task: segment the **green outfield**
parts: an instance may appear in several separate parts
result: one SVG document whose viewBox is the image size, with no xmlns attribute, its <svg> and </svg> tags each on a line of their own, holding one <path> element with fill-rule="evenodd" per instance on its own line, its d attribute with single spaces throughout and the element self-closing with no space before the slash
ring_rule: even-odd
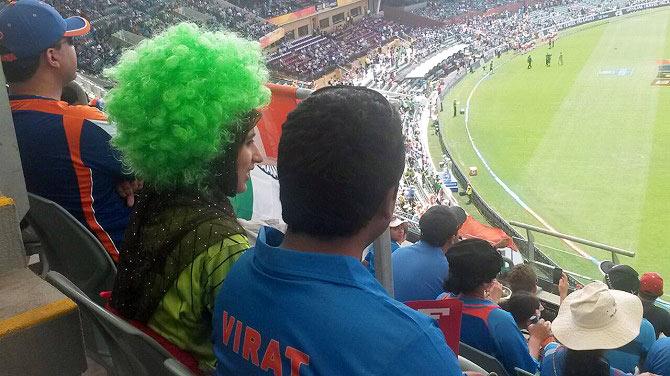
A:
<svg viewBox="0 0 670 376">
<path fill-rule="evenodd" d="M 670 7 L 615 19 L 563 32 L 552 49 L 542 45 L 532 51 L 533 67 L 527 70 L 527 54 L 496 59 L 494 73 L 485 79 L 481 69 L 469 75 L 445 97 L 445 112 L 441 114 L 442 133 L 458 165 L 463 167 L 478 166 L 479 176 L 472 178 L 472 184 L 494 209 L 506 219 L 538 224 L 494 179 L 474 151 L 467 134 L 464 116 L 452 117 L 452 103 L 455 98 L 464 109 L 470 94 L 468 126 L 475 144 L 493 171 L 524 202 L 558 231 L 638 252 L 634 260 L 622 256 L 621 261 L 633 265 L 639 272 L 658 271 L 670 282 L 670 100 L 670 87 L 653 86 L 660 61 L 670 59 Z M 593 276 L 597 274 L 591 262 L 551 248 L 570 250 L 564 244 L 550 239 L 539 238 L 547 254 L 566 268 Z M 436 139 L 430 136 L 432 158 L 441 158 Z M 610 254 L 588 248 L 583 249 L 598 259 L 606 259 Z M 552 67 L 544 67 L 546 51 L 552 52 Z M 564 65 L 558 66 L 559 52 L 563 53 Z"/>
</svg>

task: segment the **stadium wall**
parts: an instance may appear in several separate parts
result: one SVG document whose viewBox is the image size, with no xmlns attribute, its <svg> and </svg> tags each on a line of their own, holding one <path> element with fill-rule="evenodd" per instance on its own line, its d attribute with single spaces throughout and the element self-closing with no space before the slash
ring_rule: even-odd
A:
<svg viewBox="0 0 670 376">
<path fill-rule="evenodd" d="M 349 21 L 356 21 L 367 15 L 368 9 L 368 2 L 365 0 L 359 0 L 349 4 L 332 8 L 328 8 L 309 15 L 297 18 L 281 24 L 287 39 L 294 39 L 319 32 L 331 32 L 344 25 Z"/>
</svg>

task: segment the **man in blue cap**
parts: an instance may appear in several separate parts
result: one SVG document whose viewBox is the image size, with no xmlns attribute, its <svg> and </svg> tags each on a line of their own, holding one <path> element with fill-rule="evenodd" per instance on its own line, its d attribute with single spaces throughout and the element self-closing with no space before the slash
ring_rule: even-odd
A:
<svg viewBox="0 0 670 376">
<path fill-rule="evenodd" d="M 123 175 L 120 160 L 109 144 L 110 136 L 106 116 L 97 109 L 86 106 L 70 106 L 60 100 L 63 87 L 76 78 L 77 58 L 72 38 L 88 33 L 91 27 L 88 21 L 80 17 L 63 18 L 51 5 L 35 0 L 21 0 L 5 6 L 0 13 L 0 58 L 9 87 L 10 103 L 23 170 L 28 191 L 56 202 L 73 215 L 97 237 L 115 261 L 118 257 L 118 251 L 128 220 L 133 198 L 133 189 L 138 185 L 128 182 L 133 178 Z"/>
</svg>

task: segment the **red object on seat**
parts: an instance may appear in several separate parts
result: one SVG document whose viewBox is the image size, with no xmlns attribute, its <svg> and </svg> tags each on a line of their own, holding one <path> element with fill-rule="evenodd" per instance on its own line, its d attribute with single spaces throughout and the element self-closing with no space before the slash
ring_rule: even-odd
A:
<svg viewBox="0 0 670 376">
<path fill-rule="evenodd" d="M 107 303 L 103 306 L 106 310 L 127 322 L 153 339 L 166 350 L 177 360 L 197 375 L 201 375 L 204 373 L 200 370 L 198 360 L 190 353 L 180 348 L 158 333 L 143 323 L 137 320 L 128 320 L 119 314 L 117 310 L 113 308 Z M 108 302 L 111 298 L 111 291 L 103 291 L 99 293 L 101 298 Z"/>
<path fill-rule="evenodd" d="M 429 316 L 437 321 L 440 329 L 444 334 L 447 344 L 457 356 L 459 353 L 459 346 L 462 314 L 463 308 L 463 304 L 460 300 L 453 298 L 446 298 L 439 300 L 411 301 L 405 302 L 406 305 Z"/>
</svg>

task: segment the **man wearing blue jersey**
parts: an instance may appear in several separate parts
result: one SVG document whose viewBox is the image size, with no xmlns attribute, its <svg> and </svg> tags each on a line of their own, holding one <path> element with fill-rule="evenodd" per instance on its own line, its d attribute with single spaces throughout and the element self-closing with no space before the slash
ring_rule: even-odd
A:
<svg viewBox="0 0 670 376">
<path fill-rule="evenodd" d="M 392 218 L 399 181 L 404 169 L 405 154 L 400 116 L 380 93 L 361 87 L 335 86 L 316 91 L 289 115 L 284 125 L 279 147 L 278 172 L 283 218 L 288 226 L 286 236 L 268 227 L 260 231 L 256 245 L 245 253 L 232 268 L 217 297 L 214 315 L 214 349 L 218 362 L 217 375 L 372 375 L 461 375 L 457 360 L 434 321 L 391 298 L 360 262 L 363 249 L 386 230 Z"/>
<path fill-rule="evenodd" d="M 109 145 L 110 136 L 106 116 L 96 108 L 85 106 L 71 106 L 60 100 L 63 87 L 76 78 L 77 60 L 72 38 L 86 34 L 90 29 L 90 22 L 80 17 L 64 18 L 52 7 L 43 2 L 35 0 L 21 0 L 7 5 L 0 14 L 0 53 L 3 67 L 9 87 L 10 103 L 25 180 L 28 191 L 56 202 L 68 211 L 97 237 L 113 259 L 117 260 L 119 247 L 127 224 L 136 184 L 123 174 L 119 157 Z"/>
<path fill-rule="evenodd" d="M 448 248 L 458 241 L 458 231 L 468 217 L 463 209 L 456 206 L 450 207 L 443 205 L 437 205 L 430 208 L 420 217 L 419 224 L 421 233 L 419 241 L 414 244 L 400 248 L 392 254 L 393 276 L 395 295 L 396 299 L 403 302 L 417 300 L 433 300 L 444 292 L 443 285 L 449 273 L 449 263 L 445 255 Z"/>
</svg>

